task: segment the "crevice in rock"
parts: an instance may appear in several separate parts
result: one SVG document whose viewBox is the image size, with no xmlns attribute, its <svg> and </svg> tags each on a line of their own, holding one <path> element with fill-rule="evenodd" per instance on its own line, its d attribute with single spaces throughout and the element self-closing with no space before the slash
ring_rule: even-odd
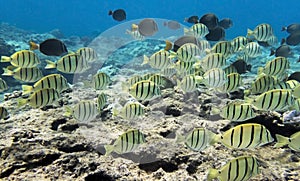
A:
<svg viewBox="0 0 300 181">
<path fill-rule="evenodd" d="M 51 128 L 49 129 L 56 131 L 57 131 L 60 124 L 64 124 L 68 121 L 64 118 L 62 119 L 58 119 L 53 121 L 51 125 Z"/>
<path fill-rule="evenodd" d="M 85 177 L 85 181 L 96 181 L 94 180 L 101 181 L 112 181 L 116 179 L 107 174 L 103 171 L 98 171 L 100 172 L 97 172 L 90 174 L 89 175 Z"/>
<path fill-rule="evenodd" d="M 147 163 L 139 164 L 139 168 L 147 172 L 154 172 L 158 170 L 160 168 L 162 168 L 164 171 L 169 172 L 173 172 L 177 170 L 178 170 L 178 165 L 174 163 L 165 161 L 163 160 L 160 160 L 156 161 Z"/>
</svg>

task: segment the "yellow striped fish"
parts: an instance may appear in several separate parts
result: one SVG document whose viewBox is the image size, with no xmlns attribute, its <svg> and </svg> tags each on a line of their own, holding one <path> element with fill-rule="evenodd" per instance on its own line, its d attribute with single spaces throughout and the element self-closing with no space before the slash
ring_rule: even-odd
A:
<svg viewBox="0 0 300 181">
<path fill-rule="evenodd" d="M 272 60 L 267 62 L 264 68 L 261 68 L 261 66 L 258 70 L 258 73 L 264 73 L 268 75 L 275 76 L 276 76 L 280 75 L 286 71 L 286 69 L 289 69 L 290 67 L 288 59 L 284 57 L 277 57 Z"/>
<path fill-rule="evenodd" d="M 260 173 L 259 166 L 258 162 L 256 158 L 252 156 L 241 156 L 231 160 L 220 169 L 219 170 L 213 169 L 209 169 L 207 177 L 207 181 L 212 181 L 213 179 L 217 179 L 223 181 L 246 181 Z"/>
<path fill-rule="evenodd" d="M 296 98 L 300 98 L 300 85 L 297 85 L 293 90 L 292 92 L 294 97 Z M 1 86 L 0 85 L 0 87 L 1 87 Z"/>
<path fill-rule="evenodd" d="M 169 58 L 177 58 L 181 61 L 188 62 L 195 61 L 195 56 L 201 55 L 202 52 L 201 51 L 197 45 L 193 43 L 186 43 L 180 47 L 177 51 L 178 52 L 171 52 Z"/>
<path fill-rule="evenodd" d="M 97 106 L 99 111 L 103 109 L 105 106 L 107 102 L 107 95 L 103 93 L 102 93 L 98 95 L 97 100 Z"/>
<path fill-rule="evenodd" d="M 228 130 L 220 136 L 220 142 L 225 146 L 229 148 L 242 149 L 250 149 L 262 146 L 273 141 L 274 140 L 271 135 L 269 131 L 262 125 L 253 123 L 249 123 L 247 124 L 242 124 L 234 127 Z"/>
<path fill-rule="evenodd" d="M 299 82 L 295 80 L 290 80 L 286 81 L 283 81 L 277 84 L 276 83 L 272 89 L 291 89 L 291 90 L 295 88 L 295 87 L 299 85 Z"/>
<path fill-rule="evenodd" d="M 1 58 L 1 62 L 10 62 L 14 67 L 18 67 L 27 68 L 36 67 L 39 63 L 40 65 L 40 61 L 38 57 L 33 51 L 26 50 L 23 50 L 19 51 L 10 56 L 11 57 L 3 56 Z"/>
<path fill-rule="evenodd" d="M 273 33 L 273 28 L 268 24 L 265 23 L 261 24 L 255 27 L 255 29 L 253 31 L 249 29 L 247 31 L 247 37 L 252 36 L 254 36 L 256 40 L 261 41 L 266 41 L 270 39 L 274 34 Z"/>
<path fill-rule="evenodd" d="M 272 76 L 263 74 L 264 75 L 259 75 L 255 81 L 251 83 L 251 85 L 250 90 L 251 94 L 260 94 L 269 90 L 276 84 L 277 80 Z"/>
<path fill-rule="evenodd" d="M 234 91 L 235 91 L 239 88 L 238 87 L 242 85 L 242 78 L 239 73 L 232 73 L 227 75 L 227 82 L 220 87 L 217 88 L 217 91 L 224 93 L 228 93 Z"/>
<path fill-rule="evenodd" d="M 233 73 L 238 73 L 236 67 L 232 65 L 230 65 L 228 66 L 223 69 L 226 75 Z"/>
<path fill-rule="evenodd" d="M 118 137 L 118 138 L 114 143 L 113 145 L 105 145 L 105 149 L 106 151 L 105 155 L 107 156 L 108 155 L 112 152 L 117 152 L 115 153 L 122 154 L 127 153 L 135 151 L 138 147 L 140 145 L 144 143 L 145 143 L 145 137 L 143 133 L 142 133 L 137 129 L 133 129 L 127 131 Z"/>
<path fill-rule="evenodd" d="M 31 107 L 36 108 L 44 107 L 52 104 L 56 103 L 59 97 L 59 92 L 56 90 L 52 88 L 48 88 L 44 89 L 38 90 L 31 95 L 30 96 L 28 99 L 21 99 L 23 98 L 18 99 L 18 107 L 20 107 L 26 104 L 29 104 Z"/>
<path fill-rule="evenodd" d="M 196 90 L 197 86 L 197 82 L 195 76 L 193 75 L 188 75 L 184 77 L 183 78 L 180 82 L 177 78 L 177 87 L 181 89 L 184 93 L 188 92 L 192 92 Z"/>
<path fill-rule="evenodd" d="M 152 81 L 153 82 L 157 85 L 163 87 L 165 86 L 166 82 L 166 78 L 165 77 L 160 75 L 161 74 L 154 74 L 156 75 L 152 75 L 148 80 Z"/>
<path fill-rule="evenodd" d="M 260 45 L 256 42 L 252 42 L 248 43 L 243 47 L 239 49 L 244 52 L 248 57 L 252 58 L 256 58 L 256 57 L 261 55 L 262 53 L 262 51 Z"/>
<path fill-rule="evenodd" d="M 116 111 L 118 110 L 113 111 L 114 113 L 114 115 L 119 115 L 124 119 L 129 119 L 127 120 L 134 119 L 145 114 L 144 106 L 137 102 L 129 102 L 131 103 L 126 103 L 124 107 L 120 110 L 120 112 Z"/>
<path fill-rule="evenodd" d="M 129 86 L 131 86 L 136 83 L 143 80 L 143 78 L 142 77 L 138 75 L 133 75 L 135 76 L 130 77 L 127 82 L 128 82 Z"/>
<path fill-rule="evenodd" d="M 80 55 L 73 53 L 64 56 L 57 61 L 58 62 L 54 62 L 47 60 L 46 59 L 47 65 L 45 68 L 46 69 L 50 69 L 55 68 L 59 71 L 65 73 L 71 74 L 76 73 L 81 73 L 88 69 L 89 68 L 87 63 Z"/>
<path fill-rule="evenodd" d="M 282 111 L 286 109 L 294 104 L 294 98 L 292 95 L 292 94 L 291 90 L 283 89 L 272 89 L 274 90 L 270 90 L 262 94 L 255 98 L 252 104 L 254 105 L 256 109 L 267 111 Z"/>
<path fill-rule="evenodd" d="M 202 83 L 206 85 L 209 88 L 217 88 L 222 86 L 228 81 L 225 73 L 222 69 L 218 68 L 213 68 L 204 73 Z"/>
<path fill-rule="evenodd" d="M 6 108 L 1 106 L 0 107 L 0 120 L 3 119 L 5 120 L 9 118 L 10 117 L 8 112 Z"/>
<path fill-rule="evenodd" d="M 205 51 L 211 49 L 211 45 L 210 45 L 209 41 L 205 40 L 200 40 L 197 45 L 198 45 L 198 46 L 201 51 L 202 52 L 203 52 L 204 55 Z M 203 54 L 199 55 L 201 56 Z"/>
<path fill-rule="evenodd" d="M 190 71 L 192 68 L 193 70 L 193 66 L 195 62 L 189 62 L 179 61 L 175 63 L 175 68 L 179 74 L 183 74 Z"/>
<path fill-rule="evenodd" d="M 222 109 L 220 116 L 231 121 L 239 122 L 254 118 L 256 115 L 253 108 L 251 104 L 239 102 L 233 102 L 229 103 L 225 106 Z"/>
<path fill-rule="evenodd" d="M 299 131 L 295 133 L 289 137 L 285 137 L 281 135 L 277 134 L 275 135 L 277 140 L 277 143 L 273 146 L 276 147 L 282 147 L 286 145 L 288 145 L 288 147 L 295 151 L 300 152 L 300 131 Z"/>
<path fill-rule="evenodd" d="M 43 89 L 48 88 L 52 88 L 58 91 L 59 93 L 69 88 L 69 84 L 67 82 L 66 78 L 64 77 L 60 74 L 51 74 L 42 78 L 38 81 L 32 86 L 27 85 L 23 85 L 22 84 L 23 94 L 27 94 Z"/>
<path fill-rule="evenodd" d="M 235 38 L 231 41 L 232 52 L 237 52 L 239 51 L 241 47 L 243 47 L 248 43 L 248 39 L 246 37 L 242 36 L 239 36 Z"/>
<path fill-rule="evenodd" d="M 206 25 L 205 25 L 201 23 L 196 23 L 198 24 L 194 24 L 192 27 L 188 28 L 190 29 L 184 28 L 184 35 L 191 35 L 197 38 L 202 38 L 206 36 L 209 32 L 209 31 Z"/>
<path fill-rule="evenodd" d="M 232 50 L 231 43 L 228 41 L 220 41 L 216 43 L 208 53 L 219 53 L 223 54 L 225 58 L 226 58 L 231 55 L 231 48 Z"/>
<path fill-rule="evenodd" d="M 218 53 L 212 53 L 207 55 L 202 59 L 194 64 L 194 67 L 201 66 L 204 71 L 207 71 L 213 68 L 220 68 L 226 65 L 226 58 L 222 55 L 224 54 Z"/>
<path fill-rule="evenodd" d="M 175 72 L 177 72 L 175 68 L 171 67 L 167 67 L 169 68 L 166 68 L 162 70 L 161 69 L 161 74 L 167 77 L 171 77 L 177 73 Z"/>
<path fill-rule="evenodd" d="M 130 95 L 131 95 L 138 100 L 150 100 L 156 96 L 162 95 L 161 94 L 160 89 L 158 85 L 157 85 L 153 82 L 148 80 L 145 80 L 138 82 L 131 86 L 129 90 Z"/>
<path fill-rule="evenodd" d="M 2 75 L 5 76 L 13 76 L 14 79 L 25 82 L 35 82 L 41 78 L 43 77 L 42 71 L 38 68 L 37 67 L 27 68 L 22 68 L 20 67 L 13 70 L 11 70 L 7 68 L 3 68 L 4 72 Z"/>
<path fill-rule="evenodd" d="M 125 33 L 125 34 L 129 34 L 133 39 L 138 40 L 143 40 L 146 38 L 144 36 L 140 34 L 138 30 L 135 30 L 131 31 L 127 29 Z"/>
<path fill-rule="evenodd" d="M 7 83 L 1 78 L 0 79 L 0 92 L 2 92 L 8 89 Z"/>
<path fill-rule="evenodd" d="M 142 64 L 142 65 L 147 64 L 149 64 L 152 68 L 159 69 L 164 69 L 172 65 L 172 62 L 170 58 L 169 59 L 170 53 L 168 51 L 164 50 L 160 50 L 152 55 L 151 56 L 150 58 L 145 55 L 144 56 L 144 60 Z"/>
<path fill-rule="evenodd" d="M 97 60 L 98 57 L 96 51 L 92 48 L 88 47 L 84 47 L 79 49 L 75 52 L 80 55 L 83 59 L 84 60 L 88 62 L 92 62 L 96 60 Z"/>
<path fill-rule="evenodd" d="M 89 122 L 95 119 L 98 114 L 99 114 L 96 104 L 92 101 L 81 101 L 75 105 L 74 108 L 66 107 L 66 111 L 65 115 L 67 116 L 71 116 L 72 115 L 77 121 L 82 122 Z"/>
<path fill-rule="evenodd" d="M 204 128 L 195 128 L 185 136 L 177 135 L 177 139 L 176 142 L 183 142 L 184 140 L 185 145 L 190 149 L 194 151 L 199 152 L 204 150 L 211 145 L 214 144 L 215 133 L 212 132 Z"/>
<path fill-rule="evenodd" d="M 102 72 L 98 72 L 97 74 L 93 76 L 92 83 L 93 88 L 97 90 L 104 89 L 108 86 L 111 81 L 109 75 L 105 74 L 107 73 Z"/>
</svg>

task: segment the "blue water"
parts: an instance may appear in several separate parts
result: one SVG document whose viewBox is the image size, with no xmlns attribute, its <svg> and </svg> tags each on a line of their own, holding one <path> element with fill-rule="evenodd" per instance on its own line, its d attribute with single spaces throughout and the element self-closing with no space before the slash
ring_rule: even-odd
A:
<svg viewBox="0 0 300 181">
<path fill-rule="evenodd" d="M 108 11 L 120 8 L 126 9 L 127 15 L 127 21 L 148 17 L 155 18 L 160 18 L 176 20 L 183 24 L 184 18 L 193 15 L 197 15 L 200 17 L 205 14 L 210 12 L 214 13 L 221 19 L 227 17 L 231 18 L 235 25 L 230 29 L 226 31 L 226 38 L 232 38 L 239 35 L 245 35 L 248 28 L 252 29 L 257 25 L 261 23 L 268 23 L 273 26 L 276 35 L 280 38 L 287 34 L 280 31 L 282 26 L 285 26 L 295 22 L 299 22 L 300 18 L 300 4 L 298 0 L 278 1 L 280 0 L 211 0 L 196 0 L 174 1 L 166 0 L 162 2 L 159 0 L 144 1 L 138 0 L 88 0 L 84 1 L 80 0 L 64 0 L 60 1 L 56 0 L 0 0 L 0 22 L 5 22 L 26 30 L 32 30 L 38 33 L 48 32 L 54 29 L 58 29 L 68 36 L 73 35 L 78 35 L 80 36 L 89 35 L 96 32 L 101 32 L 120 23 L 115 21 L 108 15 Z"/>
</svg>

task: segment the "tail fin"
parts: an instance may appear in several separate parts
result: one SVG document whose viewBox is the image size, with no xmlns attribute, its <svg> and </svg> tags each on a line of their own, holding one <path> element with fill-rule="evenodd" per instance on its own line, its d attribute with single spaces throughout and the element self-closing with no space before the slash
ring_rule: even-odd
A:
<svg viewBox="0 0 300 181">
<path fill-rule="evenodd" d="M 186 28 L 184 28 L 184 35 L 189 35 L 190 34 L 190 30 Z"/>
<path fill-rule="evenodd" d="M 263 67 L 258 67 L 257 74 L 258 75 L 262 74 L 264 69 Z"/>
<path fill-rule="evenodd" d="M 106 145 L 104 146 L 106 153 L 105 151 L 105 156 L 107 156 L 111 154 L 114 150 L 114 145 Z"/>
<path fill-rule="evenodd" d="M 173 45 L 171 44 L 173 43 L 168 40 L 165 40 L 166 45 L 164 49 L 164 50 L 168 51 L 172 49 Z"/>
<path fill-rule="evenodd" d="M 219 173 L 218 170 L 212 168 L 210 169 L 209 170 L 207 176 L 207 181 L 211 181 L 216 178 L 217 178 Z"/>
<path fill-rule="evenodd" d="M 65 106 L 66 110 L 65 114 L 64 115 L 68 117 L 72 115 L 73 113 L 73 111 L 71 107 L 67 106 Z"/>
<path fill-rule="evenodd" d="M 30 46 L 30 50 L 34 50 L 39 49 L 39 45 L 32 41 L 30 41 L 29 44 Z"/>
<path fill-rule="evenodd" d="M 185 136 L 181 135 L 180 134 L 176 132 L 176 143 L 181 143 L 185 141 Z"/>
<path fill-rule="evenodd" d="M 149 60 L 149 56 L 148 58 L 145 54 L 144 56 L 144 60 L 142 64 L 140 65 L 143 65 L 148 64 L 150 59 Z"/>
<path fill-rule="evenodd" d="M 282 27 L 281 31 L 286 31 L 287 29 L 287 27 Z"/>
<path fill-rule="evenodd" d="M 28 100 L 26 99 L 20 98 L 17 100 L 18 102 L 17 106 L 18 108 L 25 105 L 26 103 L 27 105 Z"/>
<path fill-rule="evenodd" d="M 109 10 L 108 15 L 112 15 L 113 14 L 112 10 Z"/>
<path fill-rule="evenodd" d="M 249 29 L 247 29 L 247 37 L 251 37 L 249 36 L 253 35 L 253 31 Z"/>
<path fill-rule="evenodd" d="M 23 94 L 28 94 L 32 92 L 33 91 L 33 87 L 28 85 L 22 85 Z"/>
<path fill-rule="evenodd" d="M 1 75 L 6 76 L 13 76 L 14 74 L 15 73 L 7 68 L 3 68 L 4 73 Z"/>
<path fill-rule="evenodd" d="M 283 135 L 276 134 L 275 137 L 276 135 L 277 143 L 273 146 L 277 148 L 279 147 L 282 147 L 288 144 L 289 142 L 289 138 L 287 137 L 281 136 Z"/>
<path fill-rule="evenodd" d="M 13 59 L 11 57 L 5 56 L 1 56 L 1 62 L 9 62 Z"/>
<path fill-rule="evenodd" d="M 45 69 L 49 69 L 56 68 L 56 63 L 49 60 L 46 60 L 47 65 L 46 65 Z"/>
<path fill-rule="evenodd" d="M 269 56 L 271 56 L 275 54 L 275 50 L 273 49 L 272 48 Z"/>
</svg>

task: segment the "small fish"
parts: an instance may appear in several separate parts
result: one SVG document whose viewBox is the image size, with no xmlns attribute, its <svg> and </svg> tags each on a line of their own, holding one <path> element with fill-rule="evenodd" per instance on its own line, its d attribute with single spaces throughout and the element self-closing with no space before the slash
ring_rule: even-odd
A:
<svg viewBox="0 0 300 181">
<path fill-rule="evenodd" d="M 18 107 L 20 107 L 26 104 L 29 104 L 31 107 L 36 108 L 44 107 L 52 104 L 56 104 L 58 99 L 60 96 L 58 91 L 52 88 L 48 88 L 44 89 L 38 90 L 37 91 L 30 95 L 31 96 L 27 99 L 21 99 L 23 98 L 18 99 Z"/>
<path fill-rule="evenodd" d="M 201 23 L 196 23 L 198 24 L 194 24 L 192 27 L 188 28 L 190 29 L 184 28 L 184 34 L 187 35 L 191 35 L 196 37 L 197 38 L 202 38 L 206 36 L 209 32 L 208 28 L 203 24 Z"/>
<path fill-rule="evenodd" d="M 234 101 L 230 103 L 229 103 L 225 106 L 222 109 L 220 116 L 231 121 L 238 122 L 240 122 L 254 118 L 256 115 L 253 108 L 251 104 L 240 102 Z"/>
<path fill-rule="evenodd" d="M 221 42 L 217 42 L 208 53 L 219 53 L 223 54 L 223 55 L 226 59 L 230 54 L 231 56 L 231 43 L 228 41 L 219 41 Z"/>
<path fill-rule="evenodd" d="M 1 78 L 0 79 L 0 93 L 8 89 L 7 83 Z"/>
<path fill-rule="evenodd" d="M 294 102 L 294 99 L 292 95 L 292 91 L 291 90 L 281 89 L 274 89 L 263 93 L 256 97 L 252 103 L 255 108 L 259 110 L 270 111 L 281 111 L 285 110 L 289 107 L 293 106 Z"/>
<path fill-rule="evenodd" d="M 110 10 L 109 9 L 108 15 L 113 17 L 114 20 L 118 21 L 122 21 L 126 20 L 126 14 L 125 10 L 121 9 L 118 9 L 114 11 Z"/>
<path fill-rule="evenodd" d="M 200 18 L 199 22 L 205 24 L 209 30 L 211 30 L 218 26 L 218 18 L 215 14 L 211 13 L 209 13 L 204 15 Z"/>
<path fill-rule="evenodd" d="M 105 145 L 105 149 L 106 151 L 105 155 L 107 156 L 108 155 L 112 152 L 117 152 L 115 153 L 122 154 L 132 152 L 136 150 L 141 144 L 145 143 L 145 138 L 144 134 L 137 129 L 133 129 L 127 131 L 118 137 L 118 138 L 114 143 L 113 145 Z"/>
<path fill-rule="evenodd" d="M 264 73 L 265 74 L 273 76 L 277 76 L 280 75 L 286 71 L 286 69 L 289 69 L 290 67 L 290 65 L 288 59 L 284 57 L 277 57 L 273 59 L 272 60 L 267 62 L 264 68 L 259 67 L 258 70 L 258 74 Z"/>
<path fill-rule="evenodd" d="M 238 52 L 242 46 L 243 47 L 246 46 L 247 42 L 248 44 L 248 39 L 246 37 L 242 36 L 237 36 L 239 37 L 234 38 L 231 42 L 232 51 L 234 52 Z"/>
<path fill-rule="evenodd" d="M 58 62 L 54 62 L 47 60 L 46 59 L 47 65 L 45 68 L 45 69 L 49 69 L 56 68 L 58 71 L 69 74 L 80 73 L 81 73 L 88 69 L 89 68 L 87 63 L 80 55 L 73 53 L 64 56 L 57 61 Z"/>
<path fill-rule="evenodd" d="M 227 82 L 220 87 L 217 88 L 217 91 L 224 93 L 227 93 L 235 91 L 239 88 L 238 87 L 242 85 L 242 78 L 240 74 L 238 73 L 232 73 L 227 75 Z"/>
<path fill-rule="evenodd" d="M 262 53 L 262 51 L 260 45 L 256 42 L 250 42 L 248 43 L 243 47 L 240 48 L 240 51 L 242 51 L 251 58 L 254 58 L 261 55 Z"/>
<path fill-rule="evenodd" d="M 92 87 L 97 90 L 104 89 L 108 86 L 111 81 L 109 75 L 103 72 L 98 72 L 97 74 L 93 76 L 92 81 Z"/>
<path fill-rule="evenodd" d="M 156 96 L 160 96 L 161 94 L 160 87 L 153 82 L 148 80 L 144 80 L 139 82 L 138 82 L 133 85 L 129 88 L 129 92 L 132 96 L 138 100 L 150 100 Z"/>
<path fill-rule="evenodd" d="M 88 62 L 92 62 L 96 60 L 97 60 L 98 57 L 96 51 L 92 48 L 86 47 L 84 47 L 79 49 L 75 52 L 80 55 L 83 59 L 84 60 Z"/>
<path fill-rule="evenodd" d="M 201 82 L 205 84 L 208 88 L 217 88 L 222 86 L 228 81 L 225 73 L 222 69 L 218 68 L 213 68 L 204 73 L 203 78 L 203 80 Z"/>
<path fill-rule="evenodd" d="M 262 146 L 268 143 L 273 142 L 274 139 L 272 137 L 268 129 L 267 129 L 262 125 L 253 123 L 249 123 L 247 124 L 241 124 L 232 128 L 228 130 L 220 136 L 220 142 L 225 146 L 229 148 L 242 149 L 250 149 Z"/>
<path fill-rule="evenodd" d="M 127 29 L 125 33 L 131 35 L 132 38 L 136 40 L 143 40 L 146 38 L 144 36 L 140 34 L 138 30 L 135 30 L 131 31 Z"/>
<path fill-rule="evenodd" d="M 62 56 L 67 54 L 68 52 L 66 45 L 61 41 L 60 40 L 51 38 L 52 39 L 48 39 L 39 44 L 37 44 L 31 41 L 29 42 L 30 48 L 30 50 L 34 50 L 39 49 L 42 54 L 49 56 Z"/>
<path fill-rule="evenodd" d="M 181 28 L 180 22 L 179 24 L 177 21 L 171 20 L 169 21 L 167 21 L 162 24 L 172 30 L 177 30 Z"/>
<path fill-rule="evenodd" d="M 60 74 L 51 74 L 46 76 L 45 76 L 38 81 L 32 86 L 26 85 L 22 85 L 23 94 L 28 94 L 32 92 L 35 92 L 39 90 L 48 88 L 52 88 L 58 91 L 59 93 L 69 88 L 69 85 L 65 77 Z"/>
<path fill-rule="evenodd" d="M 247 33 L 247 37 L 252 36 L 254 36 L 256 40 L 261 41 L 266 41 L 270 39 L 274 34 L 273 33 L 273 27 L 272 29 L 271 25 L 264 23 L 265 24 L 261 24 L 257 26 L 256 27 L 253 31 L 249 29 L 248 29 Z"/>
<path fill-rule="evenodd" d="M 142 105 L 138 102 L 129 102 L 131 103 L 126 103 L 124 107 L 118 112 L 117 110 L 113 110 L 113 115 L 120 115 L 123 119 L 127 119 L 129 120 L 134 119 L 145 114 L 145 110 L 143 105 Z"/>
<path fill-rule="evenodd" d="M 205 56 L 205 57 L 198 62 L 194 64 L 194 67 L 200 65 L 204 71 L 207 71 L 213 68 L 220 68 L 224 67 L 226 63 L 226 58 L 222 55 L 224 54 L 218 53 L 212 53 Z"/>
<path fill-rule="evenodd" d="M 152 36 L 158 31 L 158 27 L 157 24 L 154 19 L 146 18 L 139 22 L 138 27 L 138 31 L 141 35 L 146 36 Z"/>
<path fill-rule="evenodd" d="M 277 134 L 275 135 L 277 140 L 277 143 L 273 146 L 277 148 L 279 147 L 282 147 L 286 145 L 288 145 L 289 148 L 297 152 L 300 152 L 300 131 L 299 131 L 295 133 L 289 137 L 285 137 L 281 135 Z"/>
<path fill-rule="evenodd" d="M 209 33 L 205 36 L 206 40 L 213 41 L 224 41 L 225 39 L 225 29 L 223 27 L 219 26 L 218 26 L 214 28 L 209 30 Z"/>
<path fill-rule="evenodd" d="M 27 68 L 36 67 L 39 63 L 40 65 L 40 61 L 38 57 L 34 52 L 27 50 L 22 50 L 15 53 L 9 57 L 5 56 L 1 56 L 1 62 L 10 62 L 12 66 L 17 67 Z"/>
<path fill-rule="evenodd" d="M 107 95 L 103 93 L 102 93 L 98 95 L 97 100 L 97 106 L 99 111 L 103 109 L 107 103 Z"/>
<path fill-rule="evenodd" d="M 199 152 L 204 150 L 215 142 L 214 137 L 215 139 L 215 133 L 212 132 L 204 128 L 194 128 L 193 130 L 188 133 L 185 137 L 180 135 L 177 135 L 177 139 L 176 142 L 184 142 L 187 147 L 194 151 Z"/>
<path fill-rule="evenodd" d="M 193 75 L 188 75 L 184 77 L 183 78 L 180 82 L 177 78 L 177 87 L 183 90 L 185 94 L 187 92 L 192 92 L 196 90 L 197 86 L 197 81 L 195 76 Z"/>
<path fill-rule="evenodd" d="M 5 107 L 0 106 L 0 120 L 3 119 L 5 120 L 9 118 L 10 117 L 8 111 Z"/>
<path fill-rule="evenodd" d="M 225 29 L 227 29 L 233 26 L 233 21 L 229 18 L 226 18 L 222 19 L 222 20 L 218 22 L 218 25 L 224 28 Z"/>
<path fill-rule="evenodd" d="M 256 158 L 252 156 L 241 156 L 231 160 L 227 163 L 220 169 L 219 170 L 213 169 L 209 169 L 207 177 L 207 181 L 211 181 L 216 178 L 219 180 L 224 181 L 245 181 L 250 179 L 250 178 L 255 176 L 260 173 L 259 166 L 258 162 Z"/>
<path fill-rule="evenodd" d="M 99 113 L 97 106 L 93 101 L 81 101 L 75 105 L 74 108 L 66 107 L 66 111 L 65 115 L 68 116 L 74 116 L 75 119 L 80 122 L 89 122 L 95 119 L 96 117 Z"/>
<path fill-rule="evenodd" d="M 142 64 L 142 65 L 147 64 L 149 64 L 152 68 L 159 69 L 164 69 L 170 66 L 172 63 L 171 59 L 169 58 L 170 54 L 168 51 L 164 50 L 160 50 L 152 55 L 151 56 L 150 58 L 145 55 L 144 56 L 144 60 Z"/>
<path fill-rule="evenodd" d="M 293 33 L 297 33 L 300 32 L 300 24 L 298 23 L 292 23 L 294 24 L 290 24 L 290 25 L 286 27 L 282 27 L 282 31 L 286 31 L 291 34 Z"/>
<path fill-rule="evenodd" d="M 251 83 L 251 85 L 250 90 L 251 94 L 260 94 L 265 92 L 269 90 L 277 83 L 277 79 L 272 76 L 263 74 L 261 75 L 259 75 L 254 82 Z"/>
<path fill-rule="evenodd" d="M 186 18 L 185 17 L 184 22 L 192 23 L 190 24 L 195 24 L 199 22 L 199 17 L 195 15 L 193 16 L 188 17 L 190 18 Z"/>
<path fill-rule="evenodd" d="M 201 55 L 202 53 L 198 46 L 195 44 L 191 43 L 187 43 L 183 45 L 176 51 L 178 52 L 171 52 L 169 58 L 177 58 L 181 61 L 187 62 L 194 61 L 195 61 L 194 57 L 198 55 Z"/>
<path fill-rule="evenodd" d="M 251 66 L 252 68 L 251 64 L 247 64 L 247 62 L 246 61 L 242 59 L 239 59 L 237 60 L 231 64 L 231 65 L 235 67 L 237 71 L 237 73 L 242 74 L 246 73 L 250 71 L 251 71 Z"/>
<path fill-rule="evenodd" d="M 277 50 L 271 49 L 271 51 L 270 56 L 275 55 L 277 57 L 281 57 L 279 56 L 284 57 L 286 58 L 289 57 L 293 54 L 291 49 L 289 45 L 282 45 L 280 46 L 276 49 Z"/>
<path fill-rule="evenodd" d="M 8 69 L 10 68 L 3 68 L 4 72 L 2 75 L 5 76 L 13 76 L 14 79 L 25 82 L 35 82 L 41 78 L 43 77 L 42 71 L 38 68 L 37 67 L 27 68 L 22 68 L 20 67 L 13 70 Z"/>
</svg>

